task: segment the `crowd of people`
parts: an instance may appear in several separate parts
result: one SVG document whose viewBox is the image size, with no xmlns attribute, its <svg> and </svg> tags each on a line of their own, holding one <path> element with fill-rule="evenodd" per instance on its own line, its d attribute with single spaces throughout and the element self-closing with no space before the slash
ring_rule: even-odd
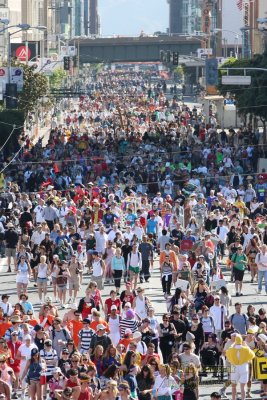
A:
<svg viewBox="0 0 267 400">
<path fill-rule="evenodd" d="M 260 142 L 260 133 L 249 128 L 231 129 L 227 132 L 205 122 L 202 111 L 165 95 L 160 77 L 155 84 L 148 72 L 111 71 L 103 70 L 95 80 L 87 83 L 88 94 L 75 103 L 63 102 L 65 110 L 53 115 L 47 144 L 25 142 L 20 156 L 8 164 L 4 164 L 0 176 L 0 253 L 7 261 L 6 274 L 10 274 L 10 285 L 16 282 L 17 302 L 10 302 L 9 294 L 2 294 L 0 308 L 0 399 L 24 399 L 27 393 L 31 400 L 47 399 L 102 400 L 197 400 L 201 392 L 200 382 L 209 376 L 213 383 L 220 382 L 221 390 L 210 395 L 211 400 L 227 398 L 227 387 L 232 387 L 231 399 L 236 400 L 238 382 L 241 387 L 241 399 L 253 398 L 253 381 L 259 380 L 262 398 L 267 397 L 267 380 L 259 374 L 257 365 L 267 352 L 267 318 L 265 309 L 242 305 L 244 279 L 249 280 L 260 295 L 267 290 L 266 172 L 257 173 L 257 159 L 265 154 Z M 148 295 L 152 275 L 163 294 L 157 298 Z M 165 314 L 158 315 L 157 301 L 165 301 Z M 29 293 L 36 290 L 36 302 L 29 301 Z M 229 282 L 234 282 L 235 292 L 230 295 Z"/>
</svg>

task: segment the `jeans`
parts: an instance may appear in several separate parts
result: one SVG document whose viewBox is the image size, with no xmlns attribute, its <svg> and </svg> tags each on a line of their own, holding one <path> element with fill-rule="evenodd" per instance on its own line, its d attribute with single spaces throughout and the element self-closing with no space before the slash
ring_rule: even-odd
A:
<svg viewBox="0 0 267 400">
<path fill-rule="evenodd" d="M 267 293 L 267 271 L 262 271 L 258 270 L 258 290 L 261 291 L 262 289 L 262 281 L 264 277 L 265 288 L 265 292 Z"/>
<path fill-rule="evenodd" d="M 162 277 L 162 288 L 164 293 L 170 294 L 172 282 L 172 275 L 168 275 L 167 277 L 165 276 Z"/>
</svg>

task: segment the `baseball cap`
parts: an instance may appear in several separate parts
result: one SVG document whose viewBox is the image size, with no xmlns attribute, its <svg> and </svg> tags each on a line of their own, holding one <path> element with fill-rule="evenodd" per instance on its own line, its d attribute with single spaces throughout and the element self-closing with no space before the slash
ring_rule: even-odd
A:
<svg viewBox="0 0 267 400">
<path fill-rule="evenodd" d="M 111 308 L 111 310 L 117 310 L 117 306 L 116 305 L 112 305 Z"/>
<path fill-rule="evenodd" d="M 98 324 L 96 330 L 97 328 L 97 331 L 101 330 L 105 330 L 106 329 L 104 325 L 102 324 Z"/>
</svg>

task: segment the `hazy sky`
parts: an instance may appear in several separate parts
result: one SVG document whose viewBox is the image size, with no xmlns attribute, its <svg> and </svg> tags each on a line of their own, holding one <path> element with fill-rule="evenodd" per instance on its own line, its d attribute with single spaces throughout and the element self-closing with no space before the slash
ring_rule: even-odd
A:
<svg viewBox="0 0 267 400">
<path fill-rule="evenodd" d="M 101 29 L 101 35 L 108 35 L 116 34 L 127 35 L 138 35 L 143 30 L 145 33 L 152 34 L 156 31 L 161 31 L 165 32 L 168 25 L 168 20 L 169 8 L 166 0 L 99 0 L 99 9 Z"/>
</svg>

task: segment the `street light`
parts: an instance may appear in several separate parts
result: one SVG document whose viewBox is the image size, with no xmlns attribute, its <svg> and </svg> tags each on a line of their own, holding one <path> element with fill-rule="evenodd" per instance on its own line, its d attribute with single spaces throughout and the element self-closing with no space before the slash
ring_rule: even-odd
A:
<svg viewBox="0 0 267 400">
<path fill-rule="evenodd" d="M 238 43 L 239 35 L 240 37 L 239 33 L 231 30 L 225 29 L 216 28 L 214 29 L 213 30 L 214 33 L 221 32 L 227 32 L 231 33 L 235 35 L 235 58 L 238 59 L 239 50 Z M 226 51 L 226 55 L 227 57 L 227 53 Z"/>
</svg>

